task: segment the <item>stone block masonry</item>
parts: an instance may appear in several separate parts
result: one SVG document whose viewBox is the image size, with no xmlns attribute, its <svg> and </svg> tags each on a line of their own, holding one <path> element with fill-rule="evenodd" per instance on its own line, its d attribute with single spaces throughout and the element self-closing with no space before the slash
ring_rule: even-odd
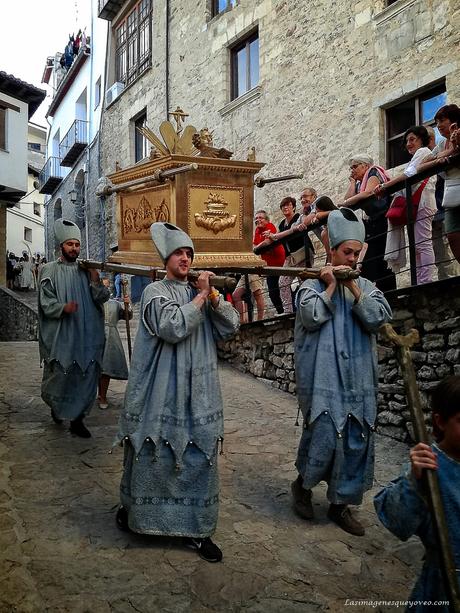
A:
<svg viewBox="0 0 460 613">
<path fill-rule="evenodd" d="M 422 405 L 426 416 L 426 421 L 430 424 L 430 394 L 440 381 L 448 375 L 460 373 L 460 278 L 452 279 L 392 293 L 387 297 L 393 310 L 394 318 L 392 324 L 399 334 L 404 334 L 414 327 L 420 332 L 421 341 L 412 353 Z M 231 340 L 220 344 L 219 355 L 240 370 L 251 374 L 276 388 L 292 393 L 296 392 L 294 356 L 294 316 L 288 316 L 265 322 L 256 322 L 242 327 L 238 336 Z M 413 435 L 403 382 L 393 349 L 378 338 L 379 379 L 377 430 L 381 433 L 402 441 L 413 441 Z"/>
<path fill-rule="evenodd" d="M 23 300 L 14 292 L 4 287 L 0 287 L 0 342 L 11 341 L 29 341 L 38 340 L 38 321 L 37 312 Z"/>
</svg>

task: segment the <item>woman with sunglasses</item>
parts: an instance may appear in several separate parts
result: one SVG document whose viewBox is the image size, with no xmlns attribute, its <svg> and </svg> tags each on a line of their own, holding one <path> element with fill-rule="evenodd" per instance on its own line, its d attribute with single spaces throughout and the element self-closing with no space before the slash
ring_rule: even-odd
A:
<svg viewBox="0 0 460 613">
<path fill-rule="evenodd" d="M 380 184 L 385 183 L 391 179 L 383 168 L 375 164 L 372 158 L 364 154 L 356 154 L 349 159 L 350 181 L 343 204 L 338 205 L 354 208 L 361 208 L 365 214 L 363 220 L 366 232 L 365 240 L 368 246 L 362 265 L 362 275 L 375 283 L 380 290 L 385 292 L 396 288 L 396 279 L 394 273 L 388 269 L 387 264 L 384 259 L 386 242 L 386 235 L 388 226 L 385 214 L 389 207 L 389 200 L 372 197 L 374 189 Z"/>
</svg>

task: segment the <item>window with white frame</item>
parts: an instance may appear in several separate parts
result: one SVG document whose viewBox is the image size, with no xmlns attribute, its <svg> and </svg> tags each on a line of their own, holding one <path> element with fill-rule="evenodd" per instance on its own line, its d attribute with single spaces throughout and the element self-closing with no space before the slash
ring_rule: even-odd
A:
<svg viewBox="0 0 460 613">
<path fill-rule="evenodd" d="M 151 65 L 151 0 L 141 0 L 117 27 L 115 31 L 115 61 L 116 81 L 121 82 L 127 85 L 131 83 Z"/>
<path fill-rule="evenodd" d="M 24 240 L 28 242 L 32 242 L 32 229 L 28 228 L 29 227 L 24 227 Z"/>
<path fill-rule="evenodd" d="M 386 136 L 386 168 L 393 168 L 409 161 L 410 157 L 402 143 L 402 138 L 405 131 L 413 125 L 435 126 L 434 116 L 439 108 L 446 104 L 447 96 L 444 82 L 431 87 L 411 97 L 397 103 L 385 110 Z"/>
<path fill-rule="evenodd" d="M 0 149 L 6 150 L 6 120 L 7 114 L 6 109 L 0 106 Z"/>
<path fill-rule="evenodd" d="M 258 29 L 233 46 L 231 49 L 231 100 L 236 99 L 259 84 L 259 40 Z"/>
<path fill-rule="evenodd" d="M 99 77 L 96 82 L 95 85 L 95 104 L 94 108 L 97 109 L 101 101 L 101 77 Z"/>
</svg>

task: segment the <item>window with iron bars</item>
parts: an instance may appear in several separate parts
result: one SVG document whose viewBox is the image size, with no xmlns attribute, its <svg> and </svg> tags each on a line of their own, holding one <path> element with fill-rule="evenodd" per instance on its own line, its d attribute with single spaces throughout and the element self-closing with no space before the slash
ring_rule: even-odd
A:
<svg viewBox="0 0 460 613">
<path fill-rule="evenodd" d="M 127 85 L 131 83 L 146 70 L 151 66 L 151 17 L 152 9 L 151 0 L 141 0 L 126 17 L 122 23 L 116 28 L 115 35 L 115 42 L 116 80 Z"/>
<path fill-rule="evenodd" d="M 385 111 L 386 129 L 386 168 L 393 168 L 409 161 L 410 157 L 402 142 L 402 138 L 406 130 L 414 125 L 435 126 L 434 116 L 439 108 L 446 104 L 446 93 L 445 82 L 431 87 L 386 109 Z M 437 140 L 439 135 L 435 129 Z"/>
</svg>

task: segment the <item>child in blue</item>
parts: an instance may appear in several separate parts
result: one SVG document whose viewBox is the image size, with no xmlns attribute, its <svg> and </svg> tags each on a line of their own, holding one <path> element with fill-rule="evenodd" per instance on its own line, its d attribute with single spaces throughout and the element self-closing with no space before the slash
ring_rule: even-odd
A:
<svg viewBox="0 0 460 613">
<path fill-rule="evenodd" d="M 436 442 L 429 446 L 423 443 L 417 444 L 410 452 L 410 467 L 397 479 L 388 484 L 373 500 L 379 518 L 386 528 L 403 541 L 415 534 L 421 538 L 426 550 L 423 568 L 409 599 L 407 610 L 419 612 L 448 612 L 448 606 L 434 606 L 427 603 L 448 600 L 444 587 L 439 556 L 439 550 L 421 478 L 424 469 L 437 471 L 442 500 L 458 579 L 460 579 L 460 532 L 459 528 L 460 508 L 460 376 L 450 376 L 442 381 L 435 390 L 432 397 L 432 408 L 433 432 Z"/>
</svg>

